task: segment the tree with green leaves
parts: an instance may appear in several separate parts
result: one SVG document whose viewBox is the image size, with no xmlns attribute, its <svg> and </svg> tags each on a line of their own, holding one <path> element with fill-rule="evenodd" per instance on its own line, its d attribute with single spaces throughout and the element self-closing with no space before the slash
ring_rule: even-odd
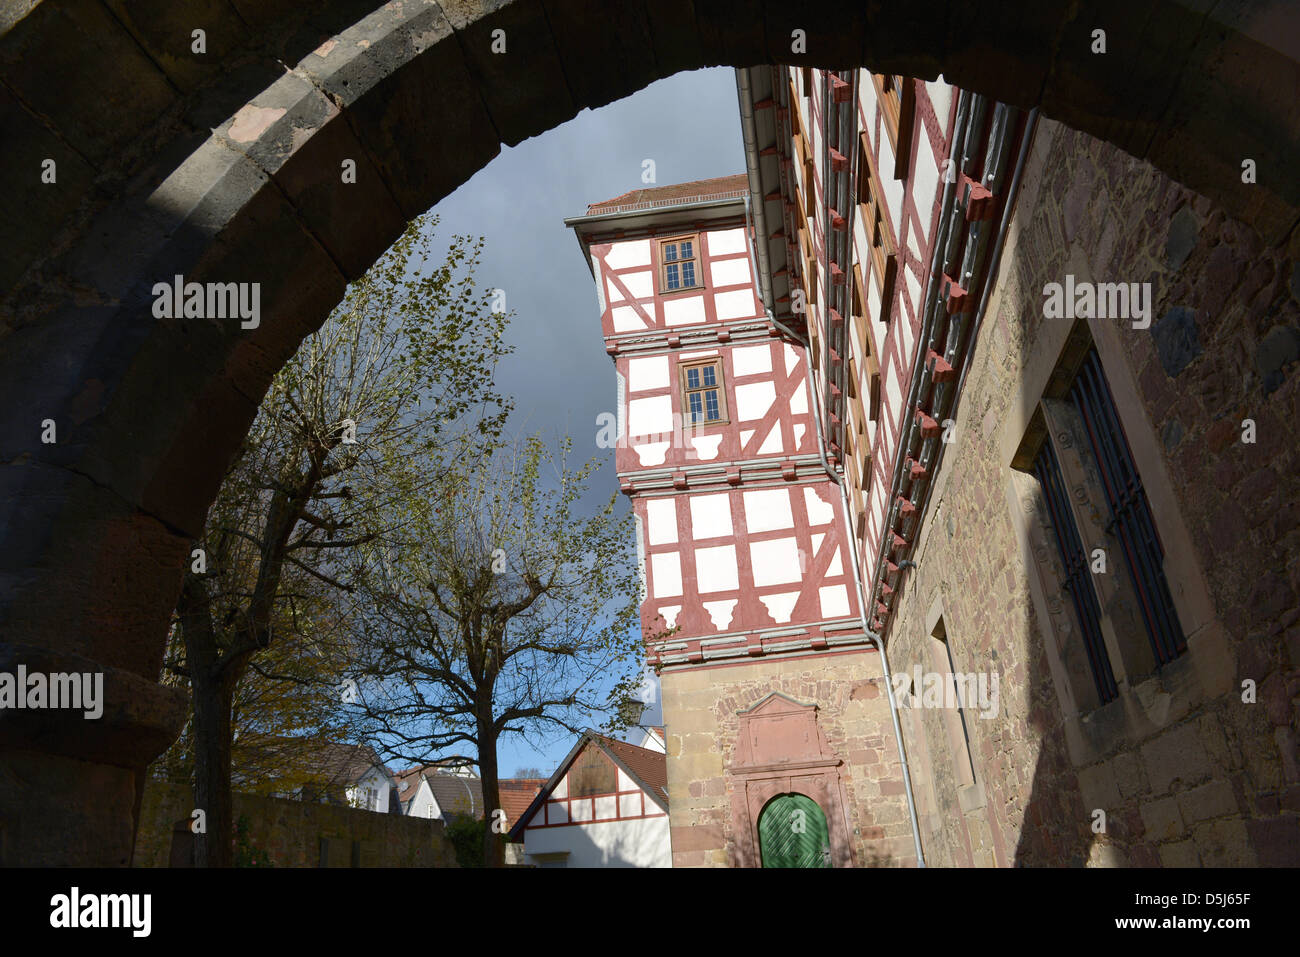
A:
<svg viewBox="0 0 1300 957">
<path fill-rule="evenodd" d="M 536 436 L 479 455 L 466 450 L 441 477 L 434 493 L 407 501 L 406 532 L 420 548 L 379 548 L 361 617 L 358 722 L 368 740 L 392 758 L 425 765 L 436 755 L 478 765 L 489 825 L 484 832 L 484 862 L 499 867 L 503 860 L 497 748 L 502 736 L 580 732 L 604 716 L 606 731 L 623 730 L 642 673 L 639 619 L 640 577 L 634 553 L 631 511 L 620 511 L 616 493 L 593 511 L 583 501 L 597 461 L 571 468 L 569 440 L 553 451 Z"/>
<path fill-rule="evenodd" d="M 445 257 L 435 257 L 431 240 L 436 219 L 418 218 L 369 272 L 349 287 L 343 301 L 276 376 L 213 505 L 184 581 L 176 612 L 177 643 L 168 669 L 193 690 L 190 733 L 196 806 L 205 811 L 207 828 L 196 837 L 196 866 L 233 864 L 232 753 L 238 688 L 252 669 L 261 680 L 293 680 L 293 676 L 257 668 L 283 628 L 306 640 L 320 630 L 322 603 L 333 610 L 323 617 L 349 622 L 367 557 L 402 538 L 404 503 L 425 495 L 456 462 L 448 456 L 483 448 L 498 436 L 510 408 L 493 384 L 496 362 L 509 351 L 502 336 L 509 317 L 492 308 L 492 296 L 475 285 L 483 241 L 455 236 Z"/>
</svg>

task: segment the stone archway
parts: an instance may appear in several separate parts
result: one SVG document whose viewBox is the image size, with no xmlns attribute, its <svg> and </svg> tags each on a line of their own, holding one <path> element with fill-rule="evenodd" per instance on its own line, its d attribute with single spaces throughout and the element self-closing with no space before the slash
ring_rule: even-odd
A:
<svg viewBox="0 0 1300 957">
<path fill-rule="evenodd" d="M 1300 149 L 1297 52 L 1271 46 L 1286 35 L 1284 2 L 1208 17 L 1171 1 L 1113 12 L 1103 24 L 1067 5 L 1021 0 L 989 12 L 941 3 L 881 4 L 651 3 L 606 22 L 600 3 L 565 0 L 477 3 L 470 0 L 330 0 L 305 13 L 291 0 L 127 4 L 121 0 L 8 4 L 0 21 L 0 129 L 4 130 L 7 229 L 0 258 L 0 530 L 0 668 L 105 672 L 106 715 L 94 728 L 9 713 L 0 724 L 0 862 L 122 864 L 129 858 L 140 771 L 174 734 L 181 704 L 156 685 L 165 627 L 191 540 L 273 373 L 410 218 L 446 195 L 509 145 L 681 70 L 709 65 L 805 62 L 935 77 L 1050 115 L 1148 160 L 1275 241 L 1293 228 L 1300 208 L 1300 184 L 1290 174 Z M 258 325 L 154 318 L 152 288 L 178 275 L 192 282 L 260 282 Z M 1241 183 L 1242 158 L 1256 160 L 1259 183 Z M 804 31 L 807 56 L 789 54 L 795 30 Z M 1106 30 L 1107 53 L 1091 52 L 1093 30 Z M 39 440 L 46 420 L 56 423 L 57 443 Z M 356 164 L 356 183 L 341 181 L 346 161 Z"/>
</svg>

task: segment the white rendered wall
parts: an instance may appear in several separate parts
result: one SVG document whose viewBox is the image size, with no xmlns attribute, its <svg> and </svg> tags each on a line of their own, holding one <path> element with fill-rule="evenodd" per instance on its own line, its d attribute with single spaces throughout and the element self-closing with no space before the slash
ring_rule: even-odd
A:
<svg viewBox="0 0 1300 957">
<path fill-rule="evenodd" d="M 668 816 L 659 817 L 634 819 L 626 821 L 592 822 L 579 825 L 549 828 L 529 828 L 525 830 L 525 853 L 530 856 L 568 852 L 568 867 L 672 867 Z"/>
</svg>

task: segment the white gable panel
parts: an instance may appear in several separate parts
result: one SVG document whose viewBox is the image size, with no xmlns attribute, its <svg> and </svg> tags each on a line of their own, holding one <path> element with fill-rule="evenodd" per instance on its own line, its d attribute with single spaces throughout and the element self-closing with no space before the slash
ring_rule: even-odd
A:
<svg viewBox="0 0 1300 957">
<path fill-rule="evenodd" d="M 551 824 L 558 824 L 567 823 L 569 819 L 565 803 L 557 801 L 548 801 L 546 813 L 546 823 Z"/>
</svg>

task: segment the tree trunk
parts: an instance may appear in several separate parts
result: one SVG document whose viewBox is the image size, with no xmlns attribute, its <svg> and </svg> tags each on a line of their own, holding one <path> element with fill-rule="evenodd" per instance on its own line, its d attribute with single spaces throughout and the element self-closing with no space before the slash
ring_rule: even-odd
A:
<svg viewBox="0 0 1300 957">
<path fill-rule="evenodd" d="M 480 717 L 478 735 L 480 768 L 485 820 L 484 837 L 484 867 L 504 867 L 504 834 L 494 831 L 494 825 L 501 817 L 495 813 L 500 808 L 496 733 L 492 728 L 490 716 L 486 722 Z M 502 824 L 496 824 L 498 831 Z"/>
<path fill-rule="evenodd" d="M 194 866 L 199 867 L 233 867 L 235 863 L 234 848 L 235 828 L 231 779 L 232 712 L 234 691 L 244 667 L 227 663 L 213 675 L 206 668 L 195 672 L 192 679 L 193 688 L 196 808 L 204 810 L 206 817 L 206 833 L 196 834 Z"/>
</svg>

